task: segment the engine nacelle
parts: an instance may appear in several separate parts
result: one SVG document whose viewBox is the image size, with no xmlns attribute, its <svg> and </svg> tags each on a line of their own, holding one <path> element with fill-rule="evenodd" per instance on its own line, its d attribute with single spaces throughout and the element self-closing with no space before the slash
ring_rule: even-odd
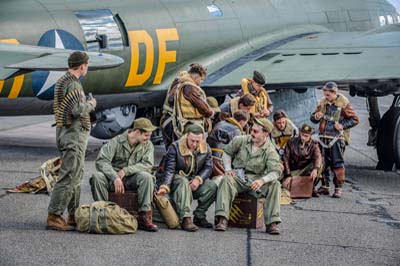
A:
<svg viewBox="0 0 400 266">
<path fill-rule="evenodd" d="M 91 131 L 91 135 L 96 138 L 103 139 L 110 139 L 126 130 L 127 129 L 132 126 L 132 124 L 136 116 L 137 111 L 137 107 L 134 105 L 121 105 L 123 106 L 115 107 L 110 109 L 106 109 L 100 112 L 96 112 L 96 123 Z"/>
</svg>

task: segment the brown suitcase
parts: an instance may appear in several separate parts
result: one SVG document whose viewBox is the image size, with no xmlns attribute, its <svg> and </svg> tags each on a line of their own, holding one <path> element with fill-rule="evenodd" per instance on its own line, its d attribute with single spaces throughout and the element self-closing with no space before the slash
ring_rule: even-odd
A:
<svg viewBox="0 0 400 266">
<path fill-rule="evenodd" d="M 263 205 L 265 201 L 265 198 L 258 199 L 246 194 L 239 194 L 233 202 L 232 207 L 230 214 L 228 225 L 232 227 L 244 228 L 261 229 L 264 225 Z"/>
<path fill-rule="evenodd" d="M 126 209 L 129 213 L 137 218 L 138 218 L 138 196 L 136 192 L 130 191 L 125 191 L 124 194 L 117 194 L 113 192 L 109 192 L 109 201 L 113 202 L 120 206 L 122 208 Z"/>
<path fill-rule="evenodd" d="M 289 188 L 291 198 L 296 199 L 304 198 L 308 198 L 312 197 L 313 185 L 313 180 L 311 176 L 294 176 L 291 178 L 290 185 L 290 190 Z"/>
</svg>

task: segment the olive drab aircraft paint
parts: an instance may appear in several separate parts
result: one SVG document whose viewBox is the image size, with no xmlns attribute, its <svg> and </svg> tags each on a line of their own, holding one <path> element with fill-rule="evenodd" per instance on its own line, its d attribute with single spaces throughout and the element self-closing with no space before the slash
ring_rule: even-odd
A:
<svg viewBox="0 0 400 266">
<path fill-rule="evenodd" d="M 318 88 L 327 81 L 336 81 L 340 87 L 350 90 L 350 94 L 365 97 L 376 97 L 394 94 L 396 98 L 392 107 L 384 117 L 379 130 L 382 141 L 378 141 L 378 158 L 387 165 L 395 163 L 400 169 L 400 108 L 397 104 L 400 90 L 400 0 L 352 0 L 344 1 L 314 0 L 300 1 L 296 0 L 196 1 L 185 0 L 169 1 L 158 0 L 140 1 L 122 0 L 116 2 L 105 0 L 70 1 L 64 0 L 15 0 L 0 2 L 0 116 L 51 114 L 52 110 L 52 98 L 54 83 L 66 69 L 66 59 L 72 50 L 83 50 L 89 53 L 89 73 L 82 81 L 86 93 L 91 93 L 97 98 L 96 125 L 90 134 L 99 138 L 111 138 L 130 126 L 136 116 L 146 116 L 158 121 L 167 88 L 180 71 L 185 71 L 192 62 L 200 63 L 207 67 L 208 76 L 202 86 L 208 95 L 217 97 L 220 101 L 228 94 L 236 92 L 240 87 L 241 78 L 250 76 L 255 69 L 267 76 L 266 86 L 276 109 L 284 108 L 295 123 L 305 122 L 316 103 L 314 88 Z"/>
</svg>

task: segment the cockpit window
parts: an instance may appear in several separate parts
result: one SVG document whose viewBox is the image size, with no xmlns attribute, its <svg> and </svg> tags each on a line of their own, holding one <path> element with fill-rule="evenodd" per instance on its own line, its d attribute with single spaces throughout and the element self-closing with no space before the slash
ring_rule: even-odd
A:
<svg viewBox="0 0 400 266">
<path fill-rule="evenodd" d="M 221 17 L 223 15 L 222 11 L 217 5 L 213 4 L 209 4 L 208 6 L 207 4 L 207 8 L 208 10 L 210 15 L 216 17 Z"/>
<path fill-rule="evenodd" d="M 85 38 L 87 43 L 87 51 L 98 51 L 103 49 L 108 50 L 123 50 L 123 42 L 120 30 L 117 24 L 111 11 L 107 9 L 101 9 L 99 10 L 87 10 L 79 11 L 75 12 L 84 33 Z"/>
</svg>

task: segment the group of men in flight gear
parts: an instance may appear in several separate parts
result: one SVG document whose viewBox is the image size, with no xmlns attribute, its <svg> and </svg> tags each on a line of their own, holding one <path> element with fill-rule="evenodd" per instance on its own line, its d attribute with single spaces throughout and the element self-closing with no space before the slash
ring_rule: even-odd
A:
<svg viewBox="0 0 400 266">
<path fill-rule="evenodd" d="M 181 72 L 168 89 L 163 108 L 161 123 L 166 153 L 156 174 L 151 172 L 154 162 L 154 147 L 149 138 L 156 127 L 146 118 L 136 119 L 131 129 L 116 137 L 102 147 L 96 161 L 96 171 L 89 180 L 94 201 L 108 200 L 108 192 L 122 193 L 126 190 L 136 190 L 138 194 L 139 218 L 139 228 L 149 231 L 157 231 L 158 227 L 152 222 L 152 200 L 154 191 L 161 196 L 169 195 L 179 218 L 183 230 L 192 232 L 198 230 L 198 226 L 208 228 L 214 227 L 206 218 L 206 211 L 215 201 L 215 231 L 226 231 L 232 202 L 239 193 L 246 193 L 258 198 L 265 197 L 264 214 L 267 234 L 279 234 L 281 183 L 295 175 L 311 175 L 316 181 L 323 170 L 322 185 L 314 194 L 329 194 L 329 169 L 334 173 L 335 197 L 340 197 L 345 174 L 343 156 L 345 146 L 348 142 L 348 129 L 358 124 L 358 118 L 347 99 L 337 91 L 337 85 L 331 81 L 323 87 L 324 96 L 311 116 L 311 121 L 319 124 L 319 142 L 312 140 L 313 128 L 305 123 L 299 131 L 282 110 L 273 114 L 273 123 L 267 119 L 273 113 L 273 106 L 265 87 L 265 76 L 256 70 L 252 78 L 242 79 L 241 88 L 235 97 L 219 106 L 215 98 L 207 97 L 200 84 L 206 77 L 206 69 L 199 64 L 192 64 L 187 71 Z M 89 129 L 86 122 L 88 114 L 97 105 L 94 99 L 86 99 L 78 77 L 86 75 L 88 56 L 82 52 L 74 52 L 68 60 L 70 70 L 56 83 L 54 110 L 57 123 L 57 142 L 62 158 L 62 163 L 59 180 L 55 186 L 49 206 L 47 224 L 49 228 L 60 230 L 72 230 L 75 225 L 74 212 L 79 204 L 80 181 L 82 177 L 84 157 Z M 191 218 L 192 199 L 198 199 L 198 205 Z M 69 215 L 67 222 L 61 217 L 67 206 Z"/>
<path fill-rule="evenodd" d="M 235 97 L 219 106 L 215 105 L 216 100 L 211 100 L 200 87 L 202 81 L 205 77 L 206 70 L 199 65 L 193 64 L 187 72 L 183 72 L 174 81 L 169 89 L 165 103 L 163 122 L 169 119 L 168 123 L 162 123 L 163 136 L 175 135 L 177 140 L 186 125 L 199 125 L 205 129 L 206 141 L 210 147 L 212 165 L 211 180 L 217 184 L 216 201 L 216 230 L 225 230 L 230 208 L 235 195 L 240 192 L 251 192 L 257 197 L 261 195 L 267 198 L 264 210 L 267 232 L 278 233 L 276 225 L 280 222 L 279 213 L 279 205 L 280 185 L 277 193 L 274 186 L 276 180 L 284 184 L 293 176 L 312 176 L 315 185 L 322 179 L 322 184 L 318 190 L 313 190 L 313 196 L 329 194 L 330 170 L 334 175 L 335 192 L 331 195 L 336 198 L 341 197 L 344 178 L 343 152 L 349 129 L 358 123 L 358 118 L 347 99 L 337 91 L 339 87 L 333 82 L 329 82 L 323 87 L 324 95 L 311 117 L 311 121 L 320 124 L 318 140 L 313 140 L 314 129 L 306 123 L 299 130 L 283 110 L 273 114 L 273 124 L 266 119 L 273 113 L 273 105 L 264 87 L 266 78 L 259 72 L 254 70 L 253 78 L 244 78 L 241 83 L 241 88 Z M 197 209 L 194 213 L 194 221 L 196 225 L 212 227 L 203 214 L 199 215 Z M 188 77 L 192 77 L 194 73 L 198 74 L 193 77 L 192 87 L 196 93 L 196 101 L 187 94 L 181 94 L 185 90 L 189 90 L 190 82 Z M 255 147 L 258 132 L 255 128 L 260 126 L 267 137 L 262 138 L 260 147 Z M 197 177 L 194 171 L 186 179 L 190 182 Z M 166 163 L 173 161 L 167 156 L 172 154 L 168 148 Z M 172 156 L 179 157 L 179 149 L 175 149 Z M 255 151 L 264 148 L 262 157 Z M 267 190 L 260 192 L 259 187 Z M 279 154 L 276 158 L 270 154 Z M 199 180 L 205 181 L 203 175 Z M 198 204 L 202 207 L 202 199 Z M 253 163 L 257 165 L 255 170 Z M 171 165 L 166 167 L 172 169 Z"/>
</svg>

